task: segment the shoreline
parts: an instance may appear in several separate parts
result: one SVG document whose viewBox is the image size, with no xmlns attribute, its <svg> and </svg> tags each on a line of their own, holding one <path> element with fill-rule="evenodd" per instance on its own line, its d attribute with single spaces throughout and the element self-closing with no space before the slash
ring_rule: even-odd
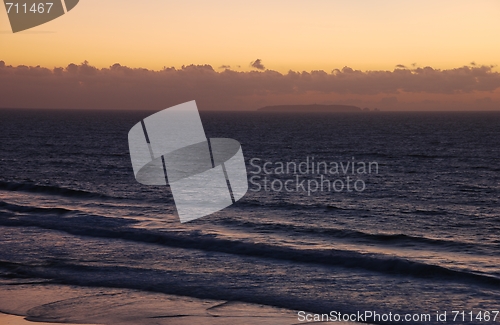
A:
<svg viewBox="0 0 500 325">
<path fill-rule="evenodd" d="M 251 325 L 255 324 L 268 325 L 321 324 L 326 322 L 298 322 L 297 311 L 263 305 L 231 301 L 202 299 L 127 289 L 95 288 L 53 284 L 38 283 L 0 284 L 0 324 L 5 325 L 51 325 L 62 324 L 96 325 L 101 324 L 154 325 L 187 325 L 191 324 L 224 325 L 236 324 L 243 325 Z M 345 325 L 358 323 L 338 323 Z"/>
<path fill-rule="evenodd" d="M 56 325 L 61 323 L 57 323 L 35 322 L 29 321 L 23 316 L 14 315 L 1 312 L 0 313 L 0 324 L 5 325 Z M 66 325 L 98 325 L 96 324 L 69 324 L 69 323 Z"/>
</svg>

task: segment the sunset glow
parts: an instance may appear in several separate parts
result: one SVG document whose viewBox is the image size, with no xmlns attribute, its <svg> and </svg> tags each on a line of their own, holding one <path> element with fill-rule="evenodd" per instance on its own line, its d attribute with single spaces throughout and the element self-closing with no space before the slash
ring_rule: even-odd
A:
<svg viewBox="0 0 500 325">
<path fill-rule="evenodd" d="M 77 9 L 60 18 L 38 27 L 12 35 L 5 10 L 0 10 L 0 59 L 13 65 L 39 65 L 51 68 L 87 60 L 96 67 L 108 67 L 114 63 L 157 70 L 165 67 L 178 67 L 191 64 L 210 64 L 215 68 L 227 66 L 240 71 L 251 70 L 249 63 L 258 58 L 262 59 L 266 68 L 282 72 L 321 70 L 329 71 L 346 66 L 362 70 L 392 70 L 396 64 L 434 67 L 444 69 L 466 65 L 473 61 L 478 64 L 495 65 L 499 63 L 500 44 L 497 40 L 500 23 L 498 16 L 500 2 L 491 0 L 471 1 L 421 1 L 412 3 L 393 0 L 373 1 L 340 1 L 318 0 L 312 2 L 296 1 L 207 1 L 194 0 L 181 2 L 151 1 L 86 0 L 80 2 Z"/>
</svg>

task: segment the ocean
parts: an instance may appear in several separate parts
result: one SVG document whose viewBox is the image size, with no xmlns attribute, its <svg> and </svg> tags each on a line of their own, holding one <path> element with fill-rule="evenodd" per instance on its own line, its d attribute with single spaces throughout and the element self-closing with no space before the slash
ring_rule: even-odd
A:
<svg viewBox="0 0 500 325">
<path fill-rule="evenodd" d="M 500 114 L 496 112 L 373 112 L 326 114 L 243 112 L 200 112 L 206 135 L 211 138 L 232 138 L 241 142 L 249 181 L 249 190 L 243 198 L 224 210 L 188 223 L 180 224 L 169 187 L 141 185 L 134 179 L 126 136 L 132 126 L 152 113 L 148 111 L 22 110 L 0 110 L 0 279 L 40 279 L 59 284 L 89 287 L 124 288 L 173 295 L 261 304 L 316 314 L 348 314 L 368 311 L 389 315 L 433 315 L 428 323 L 438 323 L 437 314 L 447 312 L 447 323 L 481 324 L 500 322 L 500 315 L 493 320 L 496 311 L 500 310 Z M 381 317 L 362 321 L 380 324 L 398 323 Z M 423 324 L 421 320 L 414 319 L 405 323 Z"/>
</svg>

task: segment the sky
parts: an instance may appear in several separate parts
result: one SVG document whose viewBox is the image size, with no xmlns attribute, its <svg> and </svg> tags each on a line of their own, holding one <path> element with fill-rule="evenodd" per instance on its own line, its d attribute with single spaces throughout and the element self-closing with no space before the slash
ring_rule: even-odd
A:
<svg viewBox="0 0 500 325">
<path fill-rule="evenodd" d="M 443 91 L 447 85 L 436 86 L 439 91 L 431 89 L 407 91 L 396 87 L 396 92 L 371 91 L 361 82 L 366 92 L 353 91 L 350 96 L 334 87 L 327 91 L 315 88 L 290 96 L 275 90 L 281 86 L 273 84 L 264 97 L 261 93 L 244 98 L 232 98 L 232 102 L 247 101 L 239 106 L 254 110 L 264 104 L 302 102 L 364 104 L 370 106 L 385 105 L 387 109 L 413 109 L 423 103 L 428 103 L 427 109 L 435 109 L 431 102 L 440 103 L 445 100 L 452 109 L 452 100 L 462 105 L 457 109 L 467 109 L 478 103 L 485 103 L 484 109 L 496 109 L 497 88 L 490 89 L 495 83 L 500 57 L 500 43 L 498 39 L 500 2 L 496 0 L 480 0 L 476 1 L 448 0 L 433 1 L 369 0 L 344 1 L 326 0 L 299 1 L 295 0 L 254 1 L 194 0 L 181 1 L 81 0 L 79 4 L 69 13 L 48 23 L 23 32 L 12 34 L 5 9 L 0 8 L 0 60 L 7 66 L 41 66 L 51 70 L 71 64 L 81 65 L 84 61 L 98 69 L 108 69 L 116 63 L 133 69 L 142 68 L 152 71 L 160 71 L 167 67 L 182 70 L 183 66 L 197 66 L 210 65 L 217 75 L 223 74 L 226 68 L 236 72 L 247 73 L 273 71 L 287 77 L 290 70 L 298 73 L 322 71 L 330 75 L 347 67 L 365 73 L 372 71 L 384 71 L 393 73 L 398 69 L 406 69 L 411 72 L 428 67 L 440 72 L 453 71 L 468 66 L 471 70 L 486 67 L 488 76 L 480 87 L 455 90 L 455 96 Z M 19 101 L 21 89 L 10 88 L 19 96 L 0 97 L 0 107 L 29 105 L 34 106 L 60 105 L 78 107 L 82 104 L 46 102 L 35 96 L 33 102 Z M 209 109 L 231 107 L 213 101 L 206 105 Z M 171 96 L 172 100 L 157 96 L 160 100 L 172 102 L 183 96 Z M 11 77 L 4 71 L 1 82 L 8 83 Z M 487 78 L 490 84 L 487 90 L 482 89 Z M 193 98 L 202 90 L 198 89 L 191 94 Z M 112 106 L 121 107 L 117 101 Z M 94 106 L 106 106 L 95 102 Z M 106 100 L 108 106 L 114 101 Z"/>
</svg>

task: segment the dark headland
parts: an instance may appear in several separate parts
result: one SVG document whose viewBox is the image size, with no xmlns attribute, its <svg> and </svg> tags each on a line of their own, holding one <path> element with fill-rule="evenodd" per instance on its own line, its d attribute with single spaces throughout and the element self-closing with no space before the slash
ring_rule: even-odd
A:
<svg viewBox="0 0 500 325">
<path fill-rule="evenodd" d="M 359 107 L 348 105 L 329 105 L 312 104 L 308 105 L 284 105 L 268 106 L 258 109 L 258 111 L 269 112 L 333 112 L 337 113 L 344 112 L 362 112 L 363 110 Z"/>
</svg>

